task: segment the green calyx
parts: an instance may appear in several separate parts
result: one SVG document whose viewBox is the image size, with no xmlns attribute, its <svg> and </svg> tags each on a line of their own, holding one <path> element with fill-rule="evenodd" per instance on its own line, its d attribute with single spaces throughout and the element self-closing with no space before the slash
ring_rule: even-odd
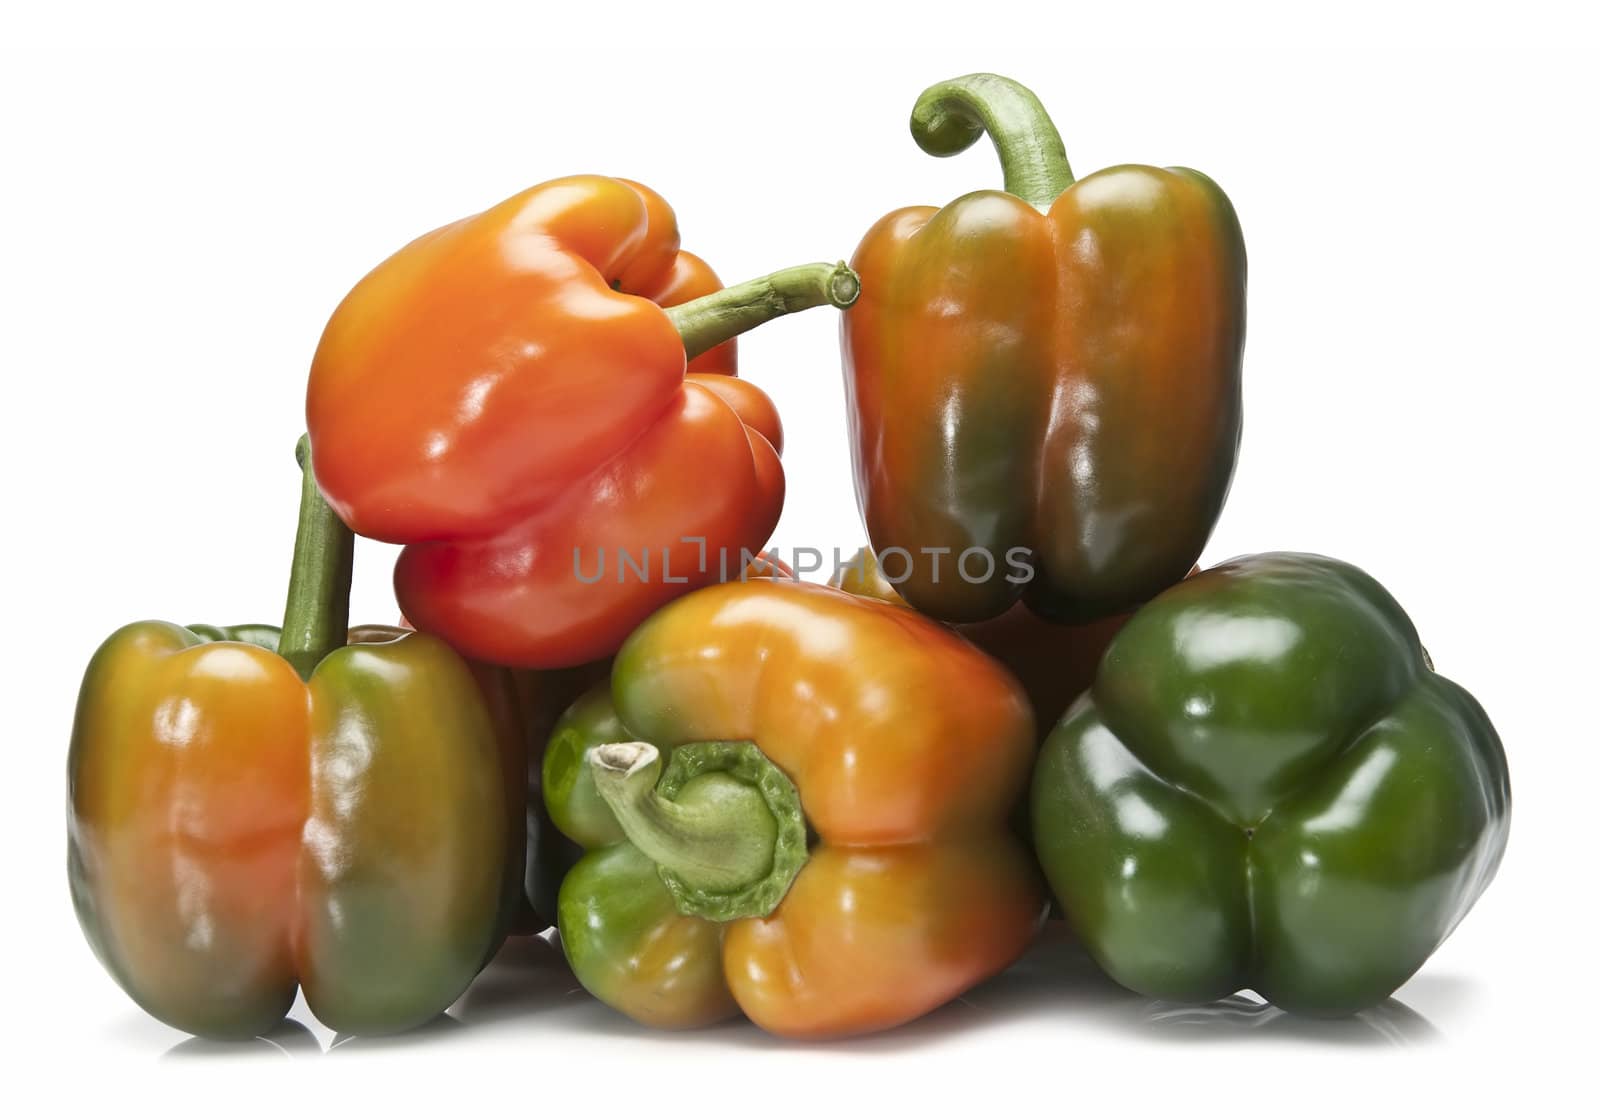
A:
<svg viewBox="0 0 1600 1120">
<path fill-rule="evenodd" d="M 326 503 L 315 481 L 309 439 L 302 434 L 295 450 L 302 474 L 300 509 L 289 585 L 278 652 L 306 680 L 326 655 L 346 643 L 354 545 L 353 535 Z"/>
<path fill-rule="evenodd" d="M 1074 181 L 1062 140 L 1043 105 L 1030 90 L 1009 78 L 980 72 L 929 86 L 919 97 L 912 112 L 910 126 L 913 137 L 924 152 L 943 158 L 965 151 L 987 132 L 1001 161 L 1005 190 L 1043 211 Z"/>
<path fill-rule="evenodd" d="M 686 303 L 663 309 L 682 338 L 687 358 L 691 359 L 757 326 L 784 315 L 826 305 L 842 309 L 851 306 L 860 295 L 860 279 L 843 261 L 832 264 L 820 263 L 793 267 L 714 292 Z"/>
<path fill-rule="evenodd" d="M 791 781 L 749 741 L 709 741 L 678 746 L 663 769 L 657 748 L 642 742 L 611 743 L 593 748 L 587 756 L 594 783 L 630 842 L 656 864 L 659 875 L 680 913 L 715 921 L 767 916 L 777 907 L 808 857 L 806 825 L 798 793 Z"/>
</svg>

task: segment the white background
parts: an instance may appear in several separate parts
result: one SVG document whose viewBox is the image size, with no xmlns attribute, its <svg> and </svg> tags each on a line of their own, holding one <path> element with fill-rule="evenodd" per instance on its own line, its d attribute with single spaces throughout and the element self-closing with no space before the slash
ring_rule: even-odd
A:
<svg viewBox="0 0 1600 1120">
<path fill-rule="evenodd" d="M 1593 1047 L 1596 758 L 1593 558 L 1600 168 L 1594 136 L 1599 60 L 1578 25 L 1539 5 L 1423 11 L 1362 4 L 1190 15 L 1142 7 L 1111 18 L 1096 7 L 925 4 L 893 16 L 815 6 L 677 4 L 590 17 L 404 4 L 295 21 L 284 4 L 251 15 L 63 6 L 0 28 L 0 361 L 4 398 L 7 782 L 4 1054 L 12 1090 L 111 1100 L 128 1111 L 351 1109 L 799 1113 L 1046 1107 L 1056 1116 L 1112 1107 L 1311 1111 L 1492 1099 L 1573 1084 Z M 802 261 L 845 257 L 877 215 L 1000 182 L 988 147 L 942 162 L 918 152 L 904 126 L 913 99 L 929 82 L 982 68 L 1018 77 L 1050 106 L 1079 176 L 1116 161 L 1194 165 L 1216 178 L 1239 210 L 1251 256 L 1245 442 L 1231 498 L 1204 561 L 1278 547 L 1326 551 L 1368 568 L 1408 607 L 1440 667 L 1482 700 L 1507 743 L 1516 802 L 1510 847 L 1498 880 L 1452 939 L 1380 1014 L 1328 1027 L 1250 1011 L 1177 1014 L 1106 986 L 1060 946 L 923 1023 L 873 1039 L 819 1046 L 783 1044 L 742 1025 L 689 1036 L 650 1036 L 574 991 L 553 954 L 522 945 L 470 995 L 451 1031 L 333 1048 L 321 1028 L 278 1047 L 200 1048 L 140 1014 L 101 971 L 75 927 L 64 879 L 64 757 L 79 673 L 100 638 L 126 619 L 271 620 L 279 613 L 298 490 L 292 458 L 307 363 L 329 310 L 363 271 L 413 236 L 551 176 L 585 170 L 648 181 L 675 204 L 685 241 L 731 281 Z M 848 471 L 834 313 L 819 310 L 768 326 L 741 344 L 744 374 L 774 396 L 787 425 L 789 498 L 776 542 L 853 549 L 862 539 Z M 353 617 L 389 621 L 388 548 L 361 546 Z"/>
</svg>

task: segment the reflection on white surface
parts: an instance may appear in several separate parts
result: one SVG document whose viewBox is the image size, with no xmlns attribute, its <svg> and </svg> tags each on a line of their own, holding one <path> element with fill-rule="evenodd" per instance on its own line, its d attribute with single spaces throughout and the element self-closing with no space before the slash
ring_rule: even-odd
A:
<svg viewBox="0 0 1600 1120">
<path fill-rule="evenodd" d="M 689 1032 L 662 1032 L 637 1025 L 588 996 L 576 982 L 551 934 L 512 939 L 449 1013 L 425 1027 L 399 1036 L 369 1038 L 335 1035 L 313 1022 L 298 1002 L 293 1020 L 265 1038 L 243 1043 L 219 1043 L 190 1038 L 167 1050 L 167 1057 L 295 1057 L 385 1052 L 478 1043 L 523 1045 L 536 1032 L 546 1054 L 566 1040 L 589 1048 L 613 1040 L 631 1047 L 653 1040 L 668 1046 L 704 1045 L 710 1054 L 717 1048 L 857 1052 L 906 1051 L 931 1048 L 978 1034 L 1012 1029 L 1077 1031 L 1158 1044 L 1263 1045 L 1271 1040 L 1317 1046 L 1408 1047 L 1439 1039 L 1439 1032 L 1425 1017 L 1395 999 L 1354 1017 L 1332 1020 L 1297 1017 L 1242 993 L 1210 1005 L 1184 1005 L 1150 1000 L 1121 988 L 1105 977 L 1057 921 L 1015 967 L 916 1022 L 877 1035 L 819 1043 L 799 1043 L 774 1037 L 741 1020 Z"/>
<path fill-rule="evenodd" d="M 1191 1030 L 1197 1035 L 1221 1038 L 1259 1032 L 1278 1032 L 1287 1036 L 1335 1043 L 1410 1046 L 1436 1039 L 1438 1033 L 1426 1019 L 1397 1000 L 1390 999 L 1375 1007 L 1344 1019 L 1320 1020 L 1295 1016 L 1243 992 L 1212 1004 L 1196 1006 L 1153 1001 L 1146 1008 L 1147 1021 L 1153 1026 L 1176 1032 Z"/>
<path fill-rule="evenodd" d="M 314 1032 L 296 1019 L 289 1019 L 264 1036 L 242 1042 L 223 1042 L 200 1038 L 190 1038 L 170 1048 L 164 1056 L 170 1059 L 212 1057 L 267 1057 L 288 1058 L 314 1056 L 322 1054 L 322 1046 Z"/>
</svg>

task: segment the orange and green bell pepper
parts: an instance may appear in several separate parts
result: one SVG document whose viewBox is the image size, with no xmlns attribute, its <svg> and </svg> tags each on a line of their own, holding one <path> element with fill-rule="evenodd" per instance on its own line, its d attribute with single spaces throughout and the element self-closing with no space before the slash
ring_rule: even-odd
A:
<svg viewBox="0 0 1600 1120">
<path fill-rule="evenodd" d="M 469 663 L 436 637 L 391 627 L 346 628 L 353 538 L 321 500 L 303 444 L 302 505 L 284 627 L 186 628 L 163 622 L 135 622 L 115 632 L 93 656 L 82 685 L 69 754 L 69 877 L 80 922 L 97 955 L 133 999 L 154 1016 L 183 1031 L 224 1038 L 258 1036 L 282 1020 L 301 987 L 313 1013 L 331 1028 L 359 1034 L 394 1032 L 429 1021 L 459 996 L 500 940 L 521 903 L 526 750 L 509 673 Z"/>
<path fill-rule="evenodd" d="M 1045 742 L 1032 786 L 1031 812 L 1037 854 L 1060 904 L 1092 955 L 1116 981 L 1154 998 L 1208 1002 L 1248 987 L 1288 1011 L 1317 1015 L 1349 1014 L 1379 1003 L 1406 981 L 1463 918 L 1495 873 L 1506 843 L 1510 808 L 1509 778 L 1501 744 L 1483 709 L 1464 689 L 1434 672 L 1409 617 L 1382 586 L 1354 566 L 1318 555 L 1271 553 L 1244 557 L 1190 577 L 1141 608 L 1112 641 L 1092 686 Z"/>
<path fill-rule="evenodd" d="M 724 290 L 706 263 L 680 249 L 675 217 L 661 197 L 635 182 L 597 176 L 576 176 L 545 183 L 411 242 L 362 279 L 335 310 L 318 345 L 307 389 L 307 422 L 327 500 L 356 533 L 405 545 L 395 572 L 396 594 L 408 619 L 469 655 L 514 667 L 565 668 L 608 656 L 652 610 L 687 590 L 734 576 L 766 541 L 778 518 L 784 494 L 779 416 L 764 393 L 735 376 L 734 336 L 778 315 L 825 304 L 845 307 L 857 296 L 857 278 L 844 264 L 803 266 Z"/>
<path fill-rule="evenodd" d="M 588 851 L 563 883 L 558 911 L 562 944 L 581 984 L 603 1001 L 642 1024 L 688 1028 L 743 1013 L 769 1032 L 798 1037 L 838 1036 L 889 1027 L 916 1018 L 1002 969 L 1025 949 L 1043 915 L 1043 897 L 1029 855 L 1007 827 L 1035 754 L 1033 726 L 1026 699 L 1010 673 L 947 628 L 904 609 L 816 585 L 753 578 L 700 590 L 665 607 L 633 634 L 616 657 L 609 687 L 590 692 L 562 717 L 545 757 L 545 797 L 553 822 Z"/>
<path fill-rule="evenodd" d="M 934 85 L 920 96 L 910 121 L 913 138 L 929 154 L 949 157 L 988 133 L 999 154 L 1006 189 L 969 192 L 942 209 L 919 205 L 891 212 L 867 233 L 851 262 L 861 278 L 862 297 L 844 317 L 843 348 L 858 497 L 873 551 L 909 576 L 897 589 L 916 609 L 947 621 L 966 622 L 999 617 L 1021 598 L 1032 611 L 1055 621 L 1083 622 L 1129 610 L 1182 578 L 1200 554 L 1229 489 L 1240 433 L 1246 263 L 1239 223 L 1227 198 L 1208 177 L 1189 169 L 1120 164 L 1074 181 L 1059 135 L 1036 97 L 1010 79 L 980 73 Z"/>
</svg>

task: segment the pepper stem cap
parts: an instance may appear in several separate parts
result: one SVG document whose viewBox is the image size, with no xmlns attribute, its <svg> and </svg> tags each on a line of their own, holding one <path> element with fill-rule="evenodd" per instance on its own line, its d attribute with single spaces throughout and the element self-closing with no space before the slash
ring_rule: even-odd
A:
<svg viewBox="0 0 1600 1120">
<path fill-rule="evenodd" d="M 683 745 L 675 749 L 664 767 L 657 747 L 643 742 L 608 743 L 590 749 L 587 760 L 596 786 L 630 842 L 657 864 L 658 873 L 680 913 L 715 921 L 767 916 L 777 907 L 808 857 L 806 825 L 797 790 L 787 776 L 750 741 L 708 741 Z"/>
</svg>

